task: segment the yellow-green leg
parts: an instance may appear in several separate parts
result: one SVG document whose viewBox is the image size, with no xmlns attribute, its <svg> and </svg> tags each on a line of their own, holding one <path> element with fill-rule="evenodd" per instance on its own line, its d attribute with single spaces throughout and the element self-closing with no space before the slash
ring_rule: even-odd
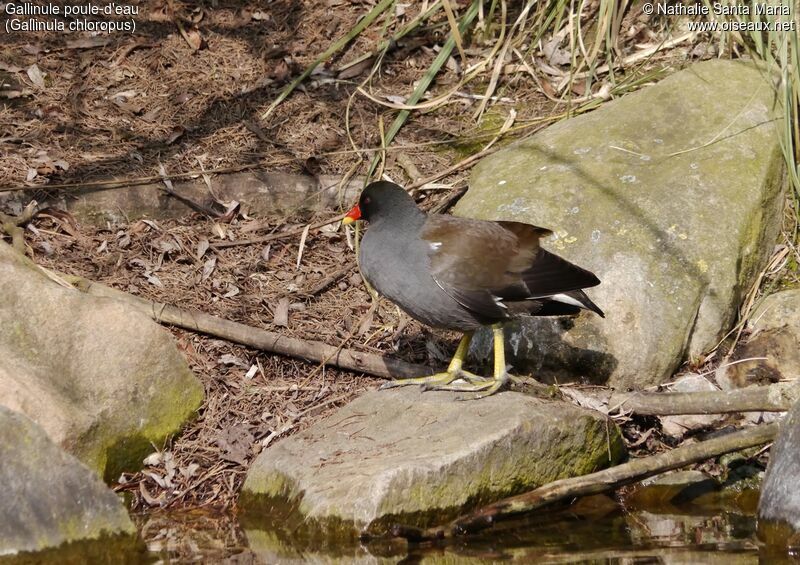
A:
<svg viewBox="0 0 800 565">
<path fill-rule="evenodd" d="M 445 387 L 440 387 L 440 389 L 466 392 L 480 392 L 480 394 L 458 398 L 461 400 L 473 400 L 483 398 L 491 395 L 498 391 L 508 382 L 510 377 L 506 370 L 504 350 L 504 332 L 501 324 L 494 324 L 492 327 L 493 334 L 494 364 L 494 373 L 493 378 L 487 379 L 480 379 L 484 382 L 478 382 L 472 381 L 471 384 L 456 384 Z"/>
<path fill-rule="evenodd" d="M 404 378 L 386 382 L 379 388 L 384 389 L 410 385 L 422 385 L 425 390 L 439 390 L 444 389 L 454 381 L 460 378 L 466 379 L 471 382 L 479 382 L 485 380 L 484 378 L 465 371 L 461 368 L 467 355 L 473 332 L 467 332 L 463 336 L 451 361 L 446 371 L 425 377 Z"/>
</svg>

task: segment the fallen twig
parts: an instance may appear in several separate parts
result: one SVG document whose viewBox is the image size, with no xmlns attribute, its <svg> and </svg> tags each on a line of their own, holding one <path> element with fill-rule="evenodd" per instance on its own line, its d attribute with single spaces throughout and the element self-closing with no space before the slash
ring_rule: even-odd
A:
<svg viewBox="0 0 800 565">
<path fill-rule="evenodd" d="M 516 112 L 512 110 L 497 134 L 482 150 L 466 158 L 452 166 L 436 173 L 430 176 L 416 181 L 407 186 L 407 190 L 410 190 L 421 187 L 459 170 L 488 155 L 495 151 L 492 146 L 511 128 L 516 117 Z"/>
<path fill-rule="evenodd" d="M 455 33 L 464 33 L 471 22 L 477 16 L 481 2 L 474 0 L 462 17 L 456 29 L 451 32 L 425 74 L 418 80 L 415 88 L 407 100 L 408 105 L 416 105 L 428 89 L 441 68 L 446 62 L 455 45 L 456 39 Z M 410 110 L 401 110 L 397 115 L 383 137 L 386 147 L 391 143 L 410 115 Z M 383 153 L 374 155 L 368 170 L 367 177 L 370 177 L 375 170 Z"/>
<path fill-rule="evenodd" d="M 319 281 L 317 284 L 305 291 L 305 294 L 309 296 L 314 296 L 320 293 L 352 271 L 356 267 L 356 263 L 353 261 L 348 261 L 345 266 Z"/>
<path fill-rule="evenodd" d="M 321 342 L 293 338 L 217 317 L 197 311 L 191 311 L 137 297 L 78 276 L 62 275 L 60 276 L 82 291 L 93 295 L 121 300 L 157 321 L 210 335 L 266 351 L 387 378 L 405 377 L 431 374 L 431 368 L 373 354 L 338 348 Z"/>
<path fill-rule="evenodd" d="M 174 197 L 194 210 L 203 214 L 210 218 L 219 218 L 220 214 L 200 203 L 198 203 L 176 192 L 169 175 L 167 173 L 163 164 L 159 163 L 159 170 L 164 187 L 161 189 L 170 196 Z"/>
<path fill-rule="evenodd" d="M 605 391 L 601 393 L 586 391 L 581 392 L 606 404 L 610 413 L 621 412 L 655 416 L 698 414 L 719 414 L 757 411 L 780 412 L 789 410 L 794 403 L 800 400 L 800 382 L 790 381 L 764 386 L 754 386 L 726 391 L 682 392 L 613 392 Z"/>
<path fill-rule="evenodd" d="M 423 529 L 405 526 L 397 526 L 392 530 L 394 535 L 413 541 L 433 540 L 470 534 L 489 528 L 496 522 L 536 510 L 560 501 L 609 491 L 667 471 L 732 452 L 764 444 L 774 440 L 779 430 L 779 424 L 774 423 L 741 430 L 713 439 L 679 447 L 667 452 L 639 459 L 601 471 L 582 476 L 555 481 L 527 493 L 504 499 L 457 518 L 446 526 Z"/>
<path fill-rule="evenodd" d="M 622 60 L 615 62 L 611 65 L 607 64 L 602 65 L 590 71 L 586 71 L 572 74 L 568 73 L 562 73 L 565 75 L 555 89 L 560 92 L 571 82 L 597 76 L 601 74 L 608 73 L 610 70 L 628 66 L 634 63 L 647 59 L 659 51 L 670 49 L 690 39 L 696 38 L 697 32 L 693 31 L 669 39 L 658 44 L 634 53 Z"/>
<path fill-rule="evenodd" d="M 211 248 L 216 249 L 270 242 L 276 240 L 291 236 L 302 234 L 306 229 L 316 229 L 344 219 L 344 213 L 340 215 L 308 225 L 302 226 L 282 232 L 275 233 L 265 236 L 242 240 L 217 242 L 210 245 Z"/>
<path fill-rule="evenodd" d="M 300 75 L 287 85 L 275 100 L 270 105 L 261 118 L 266 119 L 282 101 L 292 93 L 305 79 L 309 77 L 316 68 L 360 34 L 367 27 L 381 14 L 385 11 L 393 4 L 392 0 L 382 0 L 344 35 L 328 47 L 328 49 L 318 56 Z"/>
<path fill-rule="evenodd" d="M 448 195 L 431 208 L 431 213 L 446 213 L 467 191 L 468 187 L 464 186 L 456 189 L 452 189 Z"/>
<path fill-rule="evenodd" d="M 23 226 L 29 223 L 36 214 L 38 205 L 36 201 L 31 201 L 19 216 L 11 216 L 0 212 L 0 231 L 4 232 L 12 238 L 12 245 L 15 250 L 23 255 L 25 254 L 24 231 Z"/>
</svg>

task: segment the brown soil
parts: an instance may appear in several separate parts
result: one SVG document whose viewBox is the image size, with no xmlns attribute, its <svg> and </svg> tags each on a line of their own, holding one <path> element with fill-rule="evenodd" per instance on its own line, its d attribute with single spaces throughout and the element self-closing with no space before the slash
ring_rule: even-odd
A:
<svg viewBox="0 0 800 565">
<path fill-rule="evenodd" d="M 363 165 L 380 145 L 380 120 L 387 128 L 395 112 L 354 94 L 355 87 L 368 76 L 369 67 L 355 77 L 335 81 L 337 71 L 358 56 L 373 51 L 381 38 L 381 26 L 373 25 L 284 102 L 266 121 L 260 118 L 283 87 L 370 9 L 362 2 L 309 2 L 278 0 L 263 8 L 259 2 L 219 2 L 216 8 L 200 7 L 203 3 L 150 1 L 131 2 L 139 7 L 136 35 L 111 34 L 106 45 L 87 46 L 90 38 L 76 34 L 19 32 L 6 35 L 0 48 L 0 78 L 12 94 L 0 95 L 0 186 L 37 186 L 152 175 L 160 162 L 168 173 L 251 164 L 278 171 L 341 174 Z M 474 100 L 458 97 L 439 111 L 415 115 L 393 143 L 403 148 L 424 175 L 452 165 L 452 155 L 433 150 L 439 145 L 477 133 L 473 122 L 462 118 L 477 106 Z M 443 16 L 417 35 L 410 35 L 388 54 L 367 89 L 378 97 L 408 94 L 437 53 L 430 47 L 441 43 L 448 30 Z M 546 98 L 519 80 L 502 92 L 519 111 L 518 122 L 549 113 Z M 435 91 L 446 91 L 459 80 L 454 70 L 445 69 L 437 79 Z M 393 19 L 389 32 L 408 22 L 419 10 L 413 3 L 403 17 Z M 43 75 L 43 87 L 35 85 L 28 72 L 34 64 Z M 179 23 L 190 38 L 201 38 L 204 46 L 196 51 L 179 30 Z M 389 172 L 402 181 L 402 171 L 389 162 Z M 497 113 L 506 115 L 508 106 L 500 102 Z M 479 49 L 471 62 L 481 60 Z"/>
</svg>

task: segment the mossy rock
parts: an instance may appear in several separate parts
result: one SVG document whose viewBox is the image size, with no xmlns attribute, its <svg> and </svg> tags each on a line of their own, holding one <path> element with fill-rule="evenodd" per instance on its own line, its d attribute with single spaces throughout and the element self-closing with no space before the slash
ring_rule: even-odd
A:
<svg viewBox="0 0 800 565">
<path fill-rule="evenodd" d="M 453 211 L 461 216 L 522 221 L 552 229 L 556 233 L 544 246 L 597 273 L 603 284 L 587 291 L 608 317 L 584 315 L 573 321 L 525 319 L 510 336 L 514 365 L 549 381 L 582 380 L 622 387 L 642 387 L 666 381 L 685 358 L 706 352 L 730 329 L 742 298 L 763 266 L 778 233 L 785 180 L 774 91 L 766 72 L 750 63 L 715 60 L 696 64 L 653 85 L 608 103 L 593 112 L 560 122 L 481 161 L 473 171 L 469 190 Z"/>
<path fill-rule="evenodd" d="M 261 453 L 248 473 L 241 500 L 250 528 L 278 512 L 299 515 L 306 536 L 312 539 L 329 536 L 348 540 L 358 533 L 382 534 L 395 523 L 427 526 L 445 521 L 466 510 L 562 478 L 586 474 L 615 463 L 624 457 L 626 451 L 617 427 L 600 414 L 558 401 L 546 402 L 520 393 L 506 392 L 473 402 L 458 402 L 452 392 L 425 392 L 406 388 L 367 393 L 327 419 Z"/>
<path fill-rule="evenodd" d="M 0 556 L 56 547 L 66 543 L 115 535 L 132 536 L 136 531 L 120 499 L 87 467 L 53 443 L 41 428 L 25 416 L 0 406 L 0 481 L 3 491 L 0 501 Z"/>
<path fill-rule="evenodd" d="M 194 416 L 203 399 L 203 387 L 190 370 L 169 332 L 132 307 L 111 299 L 93 297 L 55 283 L 31 262 L 0 241 L 0 328 L 0 359 L 0 404 L 25 414 L 42 427 L 51 439 L 108 480 L 116 479 L 121 471 L 138 469 L 144 456 Z"/>
</svg>

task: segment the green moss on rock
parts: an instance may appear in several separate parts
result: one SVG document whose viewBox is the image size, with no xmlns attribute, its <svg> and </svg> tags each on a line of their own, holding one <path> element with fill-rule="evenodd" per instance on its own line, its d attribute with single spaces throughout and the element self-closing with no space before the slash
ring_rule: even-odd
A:
<svg viewBox="0 0 800 565">
<path fill-rule="evenodd" d="M 50 441 L 42 429 L 26 417 L 0 406 L 0 484 L 4 485 L 0 501 L 0 555 L 34 551 L 80 540 L 97 539 L 105 535 L 133 535 L 135 530 L 120 499 L 106 487 L 95 473 Z"/>
<path fill-rule="evenodd" d="M 698 356 L 715 345 L 733 324 L 740 301 L 771 251 L 779 226 L 785 179 L 772 86 L 763 70 L 749 63 L 715 60 L 694 65 L 646 88 L 605 104 L 592 112 L 558 123 L 486 158 L 473 169 L 469 190 L 454 209 L 454 214 L 471 217 L 522 221 L 552 229 L 556 234 L 542 245 L 597 274 L 603 283 L 587 292 L 606 313 L 606 320 L 584 314 L 565 330 L 559 320 L 522 321 L 523 333 L 532 338 L 510 358 L 515 367 L 530 369 L 540 379 L 562 382 L 578 380 L 623 387 L 642 387 L 667 381 L 686 356 Z"/>
<path fill-rule="evenodd" d="M 451 394 L 400 389 L 366 394 L 323 422 L 264 451 L 249 470 L 240 501 L 255 525 L 262 508 L 279 504 L 290 505 L 310 528 L 325 532 L 335 523 L 335 536 L 352 535 L 353 530 L 378 535 L 397 522 L 426 527 L 450 519 L 468 509 L 563 478 L 588 473 L 619 461 L 626 452 L 617 427 L 600 415 L 560 402 L 547 402 L 516 393 L 504 393 L 472 403 L 456 402 Z M 351 533 L 338 531 L 343 527 Z"/>
<path fill-rule="evenodd" d="M 0 333 L 0 355 L 4 360 L 0 373 L 0 397 L 5 405 L 26 414 L 40 425 L 51 438 L 107 479 L 116 479 L 122 470 L 136 470 L 153 445 L 162 445 L 167 437 L 178 432 L 186 421 L 194 416 L 203 399 L 203 387 L 191 372 L 168 332 L 131 307 L 111 299 L 93 297 L 58 285 L 49 279 L 31 262 L 0 241 L 0 284 L 4 289 L 0 302 L 0 326 L 11 330 Z"/>
</svg>

